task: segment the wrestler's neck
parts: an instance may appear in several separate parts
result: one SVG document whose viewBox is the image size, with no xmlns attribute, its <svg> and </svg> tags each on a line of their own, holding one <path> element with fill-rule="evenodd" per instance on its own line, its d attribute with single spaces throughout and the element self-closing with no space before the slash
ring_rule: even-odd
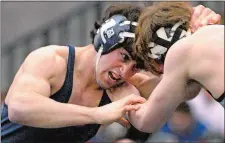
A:
<svg viewBox="0 0 225 143">
<path fill-rule="evenodd" d="M 75 70 L 74 75 L 75 73 L 76 77 L 81 77 L 82 79 L 82 83 L 85 84 L 83 85 L 94 89 L 98 89 L 99 87 L 97 83 L 96 84 L 95 73 L 95 62 L 97 53 L 92 44 L 91 44 L 84 47 L 76 47 L 76 56 L 74 70 Z"/>
</svg>

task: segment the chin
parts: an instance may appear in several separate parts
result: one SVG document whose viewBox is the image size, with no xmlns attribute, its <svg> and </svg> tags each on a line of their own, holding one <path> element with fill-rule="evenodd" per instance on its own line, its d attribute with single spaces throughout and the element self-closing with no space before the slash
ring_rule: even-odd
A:
<svg viewBox="0 0 225 143">
<path fill-rule="evenodd" d="M 102 82 L 97 80 L 97 83 L 101 89 L 107 90 L 111 88 L 109 85 L 105 84 Z"/>
<path fill-rule="evenodd" d="M 126 82 L 121 82 L 117 84 L 112 86 L 112 88 L 122 87 L 121 86 Z"/>
<path fill-rule="evenodd" d="M 109 87 L 103 82 L 101 82 L 103 81 L 99 79 L 97 75 L 96 78 L 96 83 L 98 84 L 99 88 L 105 90 L 103 89 L 107 90 Z"/>
<path fill-rule="evenodd" d="M 116 88 L 121 86 L 125 83 L 123 82 L 119 83 L 111 85 L 110 85 L 106 83 L 100 82 L 102 81 L 97 81 L 97 83 L 99 86 L 101 88 L 105 90 L 111 89 L 112 88 Z"/>
</svg>

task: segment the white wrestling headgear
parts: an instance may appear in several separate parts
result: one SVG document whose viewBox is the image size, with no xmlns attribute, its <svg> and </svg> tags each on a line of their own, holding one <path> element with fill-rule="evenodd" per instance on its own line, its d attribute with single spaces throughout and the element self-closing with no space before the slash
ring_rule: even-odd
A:
<svg viewBox="0 0 225 143">
<path fill-rule="evenodd" d="M 159 63 L 163 64 L 165 59 L 166 54 L 168 51 L 168 50 L 175 42 L 184 37 L 186 37 L 192 33 L 188 32 L 180 27 L 183 23 L 184 22 L 177 22 L 176 24 L 171 27 L 171 26 L 166 27 L 162 27 L 158 29 L 154 35 L 153 34 L 154 41 L 149 43 L 148 46 L 149 50 L 148 57 L 149 57 L 156 60 Z"/>
</svg>

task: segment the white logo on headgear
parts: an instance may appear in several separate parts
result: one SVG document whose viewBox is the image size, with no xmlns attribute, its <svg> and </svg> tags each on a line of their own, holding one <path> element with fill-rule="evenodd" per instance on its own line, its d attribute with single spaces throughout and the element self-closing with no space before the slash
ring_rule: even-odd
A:
<svg viewBox="0 0 225 143">
<path fill-rule="evenodd" d="M 108 38 L 110 38 L 115 34 L 113 28 L 111 28 L 107 30 L 106 33 Z"/>
<path fill-rule="evenodd" d="M 105 42 L 106 44 L 106 40 L 103 33 L 104 33 L 104 31 L 111 27 L 113 27 L 116 23 L 116 21 L 114 19 L 110 19 L 106 21 L 107 22 L 103 24 L 100 30 L 101 38 L 104 44 Z M 109 35 L 111 35 L 110 33 Z"/>
</svg>

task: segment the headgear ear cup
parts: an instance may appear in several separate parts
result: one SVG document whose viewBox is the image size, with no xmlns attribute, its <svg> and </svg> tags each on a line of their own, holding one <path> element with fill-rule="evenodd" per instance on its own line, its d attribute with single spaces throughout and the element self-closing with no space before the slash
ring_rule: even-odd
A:
<svg viewBox="0 0 225 143">
<path fill-rule="evenodd" d="M 94 46 L 96 50 L 97 51 L 98 51 L 100 47 L 102 42 L 99 32 L 99 30 L 97 30 L 97 33 L 94 38 Z"/>
<path fill-rule="evenodd" d="M 111 51 L 116 49 L 116 46 L 121 43 L 123 43 L 125 38 L 134 38 L 134 31 L 130 30 L 133 29 L 130 27 L 135 26 L 136 28 L 137 24 L 138 23 L 134 22 L 128 21 L 126 17 L 121 15 L 114 15 L 109 19 L 104 22 L 98 30 L 96 35 L 94 39 L 94 46 L 97 52 L 101 46 L 103 47 L 103 51 L 102 54 L 106 54 Z"/>
</svg>

